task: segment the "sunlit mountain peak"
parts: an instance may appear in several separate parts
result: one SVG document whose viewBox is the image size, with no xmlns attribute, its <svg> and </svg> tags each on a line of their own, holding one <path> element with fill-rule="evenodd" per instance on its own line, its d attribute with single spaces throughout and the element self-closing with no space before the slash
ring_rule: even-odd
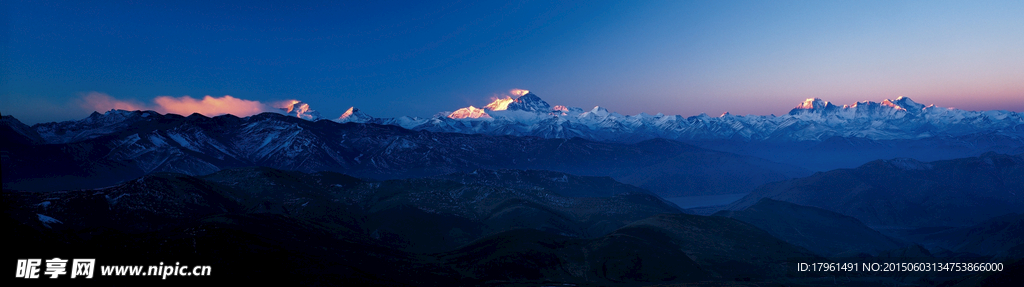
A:
<svg viewBox="0 0 1024 287">
<path fill-rule="evenodd" d="M 464 119 L 491 118 L 491 116 L 487 114 L 484 109 L 477 108 L 473 106 L 468 107 L 459 109 L 452 113 L 448 115 L 449 118 L 456 119 Z"/>
<path fill-rule="evenodd" d="M 373 120 L 374 118 L 360 111 L 358 108 L 351 107 L 339 117 L 335 121 L 340 123 L 351 122 L 356 122 L 361 123 Z"/>
<path fill-rule="evenodd" d="M 506 110 L 509 104 L 515 101 L 511 97 L 507 96 L 503 98 L 494 98 L 494 100 L 483 108 L 487 110 L 498 111 Z"/>
<path fill-rule="evenodd" d="M 316 120 L 320 118 L 320 114 L 316 111 L 311 109 L 309 104 L 296 100 L 291 100 L 284 103 L 284 106 L 280 108 L 285 114 L 299 118 L 309 120 Z"/>
</svg>

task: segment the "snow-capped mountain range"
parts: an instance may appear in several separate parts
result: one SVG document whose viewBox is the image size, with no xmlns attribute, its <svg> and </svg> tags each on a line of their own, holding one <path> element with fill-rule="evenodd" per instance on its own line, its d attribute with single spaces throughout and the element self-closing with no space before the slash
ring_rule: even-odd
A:
<svg viewBox="0 0 1024 287">
<path fill-rule="evenodd" d="M 818 99 L 808 99 L 783 116 L 694 116 L 690 117 L 642 114 L 625 116 L 598 106 L 590 110 L 549 104 L 536 95 L 525 91 L 519 97 L 498 99 L 482 108 L 469 107 L 428 117 L 374 118 L 353 107 L 336 119 L 326 119 L 305 103 L 296 101 L 278 113 L 265 113 L 242 118 L 228 115 L 209 118 L 199 114 L 183 116 L 145 111 L 112 110 L 102 114 L 96 112 L 83 120 L 25 125 L 6 115 L 0 130 L 12 145 L 4 179 L 30 178 L 47 181 L 41 174 L 55 173 L 53 166 L 65 166 L 69 175 L 83 170 L 110 174 L 82 179 L 99 184 L 161 171 L 201 174 L 238 166 L 262 166 L 310 172 L 328 170 L 375 178 L 433 175 L 473 168 L 545 169 L 588 175 L 611 175 L 622 181 L 653 190 L 674 190 L 693 185 L 679 177 L 701 171 L 726 175 L 734 173 L 713 171 L 715 166 L 741 170 L 783 163 L 755 178 L 759 182 L 775 181 L 800 172 L 788 172 L 793 167 L 819 171 L 855 167 L 875 159 L 911 158 L 926 161 L 975 156 L 988 152 L 1024 154 L 1024 120 L 1021 113 L 1002 111 L 968 111 L 920 105 L 907 98 L 840 106 Z M 589 166 L 563 165 L 595 160 L 630 172 L 592 171 Z M 646 150 L 651 144 L 654 139 L 655 145 L 682 146 L 698 151 L 683 156 L 662 149 Z M 625 160 L 654 156 L 658 159 L 623 167 Z M 685 194 L 714 194 L 733 189 L 717 187 Z M 756 163 L 750 159 L 715 153 L 710 150 L 768 160 Z M 632 172 L 639 167 L 656 168 L 642 174 Z M 669 160 L 661 172 L 653 162 Z M 35 157 L 48 157 L 48 162 L 38 162 Z M 569 156 L 564 162 L 547 160 Z M 671 182 L 659 187 L 657 182 Z"/>
<path fill-rule="evenodd" d="M 841 106 L 816 98 L 806 100 L 784 115 L 755 115 L 739 116 L 726 113 L 716 118 L 705 114 L 688 117 L 658 114 L 621 115 L 598 106 L 586 111 L 580 108 L 549 104 L 536 95 L 524 90 L 512 90 L 512 96 L 497 99 L 481 108 L 469 107 L 438 113 L 428 118 L 409 117 L 375 118 L 353 107 L 337 118 L 324 117 L 304 102 L 295 101 L 280 110 L 280 114 L 310 122 L 329 121 L 340 123 L 362 123 L 401 127 L 407 130 L 500 136 L 532 136 L 551 139 L 579 138 L 602 142 L 635 143 L 658 138 L 681 141 L 705 148 L 761 158 L 815 170 L 856 167 L 870 160 L 906 157 L 927 161 L 976 156 L 986 152 L 1017 154 L 1024 152 L 1024 114 L 1007 111 L 970 111 L 919 104 L 905 97 L 879 102 L 866 101 Z M 97 112 L 82 120 L 37 124 L 30 127 L 22 125 L 15 130 L 34 143 L 60 144 L 77 142 L 120 132 L 137 122 L 153 120 L 157 112 L 112 110 L 102 114 Z M 275 127 L 286 131 L 290 127 Z"/>
<path fill-rule="evenodd" d="M 682 140 L 738 140 L 752 142 L 822 141 L 832 137 L 859 138 L 874 140 L 893 140 L 916 139 L 945 136 L 952 137 L 982 133 L 992 133 L 1019 139 L 1024 138 L 1024 114 L 1008 111 L 970 111 L 919 104 L 905 97 L 879 102 L 866 101 L 840 106 L 818 98 L 808 99 L 783 116 L 757 115 L 738 116 L 726 113 L 716 118 L 705 114 L 688 117 L 658 114 L 621 115 L 598 106 L 586 111 L 580 108 L 549 104 L 535 94 L 522 90 L 514 90 L 522 94 L 518 97 L 498 99 L 481 109 L 472 106 L 438 114 L 429 118 L 408 117 L 388 118 L 374 118 L 353 108 L 333 121 L 396 125 L 406 129 L 473 134 L 528 136 L 551 138 L 568 138 L 577 137 L 598 141 L 635 142 L 655 138 Z M 311 120 L 323 119 L 310 109 L 306 103 L 297 102 L 295 107 L 285 109 L 288 114 Z"/>
</svg>

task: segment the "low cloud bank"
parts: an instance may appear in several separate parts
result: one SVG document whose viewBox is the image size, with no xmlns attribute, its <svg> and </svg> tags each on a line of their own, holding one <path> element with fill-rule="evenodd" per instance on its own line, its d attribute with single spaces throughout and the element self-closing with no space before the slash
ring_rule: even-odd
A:
<svg viewBox="0 0 1024 287">
<path fill-rule="evenodd" d="M 104 93 L 96 92 L 91 92 L 83 96 L 83 108 L 101 112 L 113 109 L 130 110 L 151 110 L 161 113 L 172 113 L 186 116 L 196 112 L 209 117 L 226 114 L 243 117 L 265 112 L 280 112 L 275 106 L 280 103 L 268 104 L 257 101 L 241 99 L 226 95 L 219 97 L 206 96 L 201 99 L 196 99 L 189 96 L 176 97 L 166 96 L 160 96 L 153 99 L 151 105 L 130 100 L 120 100 Z"/>
</svg>

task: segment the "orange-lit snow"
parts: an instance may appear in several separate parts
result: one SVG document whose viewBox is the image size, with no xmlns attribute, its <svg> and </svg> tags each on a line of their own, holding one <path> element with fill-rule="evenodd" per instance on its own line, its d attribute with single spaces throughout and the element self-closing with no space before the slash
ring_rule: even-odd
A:
<svg viewBox="0 0 1024 287">
<path fill-rule="evenodd" d="M 818 98 L 809 98 L 795 108 L 800 109 L 813 109 L 814 107 L 813 105 L 816 99 Z"/>
<path fill-rule="evenodd" d="M 354 107 L 351 107 L 338 118 L 339 120 L 347 118 L 353 115 L 354 111 Z"/>
<path fill-rule="evenodd" d="M 453 119 L 457 119 L 474 118 L 472 119 L 481 118 L 492 118 L 485 111 L 484 109 L 480 109 L 473 106 L 468 106 L 470 107 L 460 109 L 455 111 L 448 115 L 448 117 Z"/>
<path fill-rule="evenodd" d="M 495 99 L 490 103 L 482 108 L 485 109 L 495 111 L 499 111 L 506 110 L 508 105 L 514 101 L 511 97 L 506 96 L 505 98 L 501 98 Z"/>
<path fill-rule="evenodd" d="M 887 99 L 881 103 L 881 105 L 891 107 L 898 110 L 907 110 L 904 108 L 899 106 Z"/>
</svg>

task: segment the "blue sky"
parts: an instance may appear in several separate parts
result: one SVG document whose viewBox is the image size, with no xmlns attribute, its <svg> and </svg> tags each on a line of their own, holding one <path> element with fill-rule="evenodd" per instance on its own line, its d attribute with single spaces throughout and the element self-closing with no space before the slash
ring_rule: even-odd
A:
<svg viewBox="0 0 1024 287">
<path fill-rule="evenodd" d="M 0 112 L 31 123 L 82 118 L 91 111 L 85 96 L 96 92 L 151 108 L 156 97 L 231 97 L 268 104 L 291 99 L 303 100 L 326 116 L 337 117 L 352 105 L 375 117 L 426 116 L 470 105 L 483 106 L 494 96 L 516 88 L 531 90 L 550 103 L 588 108 L 599 105 L 621 113 L 710 114 L 783 114 L 809 96 L 842 104 L 907 96 L 921 103 L 975 110 L 1000 109 L 1024 112 L 1024 1 L 587 1 L 578 3 L 533 1 L 493 2 L 364 1 L 347 3 L 304 1 L 257 2 L 179 1 L 27 1 L 15 0 L 2 3 L 2 57 Z"/>
</svg>

